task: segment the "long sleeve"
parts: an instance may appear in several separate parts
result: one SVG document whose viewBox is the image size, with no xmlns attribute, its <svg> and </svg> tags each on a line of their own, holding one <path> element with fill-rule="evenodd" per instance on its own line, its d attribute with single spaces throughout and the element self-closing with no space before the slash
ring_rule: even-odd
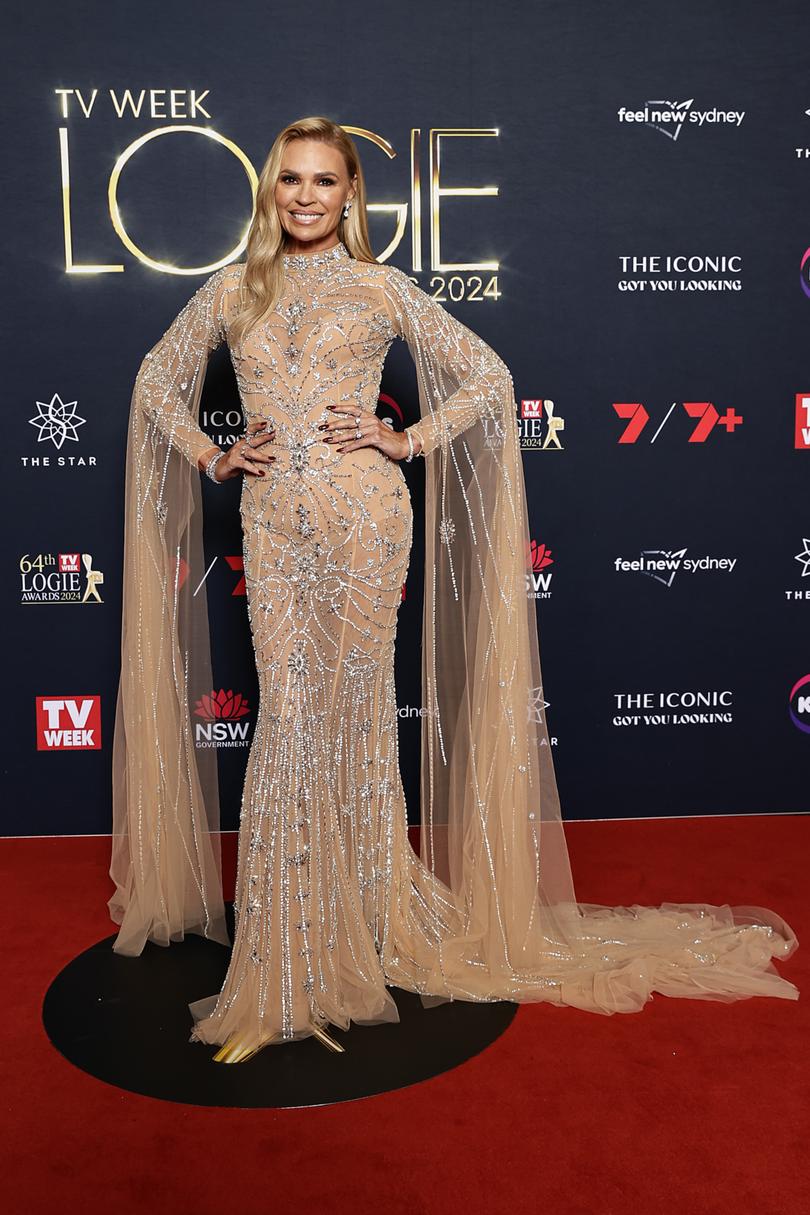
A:
<svg viewBox="0 0 810 1215">
<path fill-rule="evenodd" d="M 406 429 L 422 443 L 421 454 L 425 456 L 478 421 L 488 418 L 496 429 L 502 422 L 505 401 L 514 401 L 514 387 L 508 367 L 488 344 L 414 283 L 405 273 L 396 267 L 386 266 L 384 293 L 386 305 L 396 333 L 407 343 L 414 359 L 420 359 L 420 351 L 425 350 L 442 371 L 445 384 L 437 384 L 434 375 L 426 377 L 431 387 L 430 411 Z M 458 387 L 445 396 L 447 382 Z"/>
<path fill-rule="evenodd" d="M 213 273 L 199 288 L 182 309 L 163 336 L 144 357 L 136 379 L 136 392 L 147 422 L 187 460 L 196 465 L 203 452 L 215 448 L 211 439 L 198 425 L 190 409 L 198 379 L 204 377 L 209 355 L 226 338 L 223 308 L 223 284 L 230 267 L 226 266 Z"/>
</svg>

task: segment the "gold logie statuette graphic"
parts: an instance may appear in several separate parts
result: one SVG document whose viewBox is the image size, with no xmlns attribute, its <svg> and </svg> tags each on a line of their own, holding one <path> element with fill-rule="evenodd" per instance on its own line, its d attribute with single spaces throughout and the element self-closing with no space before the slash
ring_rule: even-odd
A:
<svg viewBox="0 0 810 1215">
<path fill-rule="evenodd" d="M 245 248 L 252 215 L 245 224 L 240 238 L 235 247 L 207 265 L 182 267 L 153 258 L 136 244 L 126 229 L 119 203 L 119 189 L 124 168 L 146 144 L 155 139 L 174 136 L 210 139 L 227 150 L 243 168 L 251 191 L 251 212 L 254 208 L 259 178 L 249 158 L 238 145 L 209 126 L 174 124 L 152 130 L 131 142 L 117 158 L 108 182 L 108 205 L 112 225 L 122 243 L 138 261 L 161 272 L 193 276 L 211 273 L 239 257 Z M 435 273 L 497 271 L 500 264 L 496 259 L 453 263 L 442 260 L 440 201 L 444 198 L 495 196 L 500 192 L 497 185 L 443 187 L 440 180 L 442 141 L 449 139 L 473 139 L 499 137 L 500 131 L 496 128 L 430 128 L 428 136 L 428 171 L 430 270 Z M 367 203 L 368 213 L 390 215 L 395 229 L 389 243 L 377 257 L 383 263 L 395 252 L 403 240 L 410 212 L 411 261 L 414 272 L 422 271 L 422 193 L 420 161 L 422 130 L 414 127 L 410 134 L 410 202 Z M 59 127 L 65 258 L 66 272 L 80 274 L 124 272 L 124 264 L 78 263 L 74 258 L 72 240 L 72 202 L 68 127 Z M 344 130 L 357 139 L 369 141 L 391 161 L 398 155 L 392 145 L 381 136 L 366 129 L 344 124 Z M 497 283 L 493 275 L 485 290 L 468 298 L 497 297 Z"/>
<path fill-rule="evenodd" d="M 85 603 L 92 597 L 98 604 L 103 602 L 97 588 L 104 580 L 104 576 L 103 572 L 92 569 L 92 559 L 91 554 L 83 553 L 81 558 L 85 568 L 86 585 L 84 594 L 81 602 Z"/>
</svg>

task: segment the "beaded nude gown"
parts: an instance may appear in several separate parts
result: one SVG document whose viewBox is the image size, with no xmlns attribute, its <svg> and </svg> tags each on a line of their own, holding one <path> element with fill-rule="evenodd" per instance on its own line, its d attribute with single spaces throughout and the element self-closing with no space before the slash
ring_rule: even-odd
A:
<svg viewBox="0 0 810 1215">
<path fill-rule="evenodd" d="M 796 1000 L 798 991 L 771 963 L 794 952 L 797 937 L 778 914 L 763 908 L 687 903 L 611 908 L 575 901 L 544 715 L 534 606 L 526 594 L 528 527 L 511 376 L 493 350 L 395 267 L 355 259 L 342 242 L 322 252 L 284 256 L 284 291 L 271 317 L 232 346 L 228 329 L 238 305 L 242 265 L 225 266 L 205 282 L 142 364 L 133 396 L 127 459 L 127 578 L 114 755 L 113 919 L 122 926 L 114 948 L 138 955 L 147 939 L 165 945 L 191 931 L 227 943 L 220 884 L 215 776 L 194 753 L 188 729 L 189 671 L 205 648 L 198 617 L 196 633 L 176 575 L 179 563 L 199 559 L 199 457 L 212 443 L 196 420 L 208 352 L 228 341 L 246 422 L 264 418 L 276 428 L 266 477 L 244 476 L 240 504 L 248 610 L 261 696 L 241 800 L 233 952 L 223 988 L 192 1003 L 192 1038 L 206 1043 L 286 1041 L 311 1034 L 313 1023 L 340 1027 L 399 1020 L 389 985 L 419 992 L 426 1006 L 445 999 L 544 1001 L 604 1013 L 638 1011 L 654 993 L 723 1000 L 763 994 Z M 401 467 L 373 446 L 341 454 L 317 430 L 331 404 L 350 402 L 375 410 L 385 356 L 396 337 L 406 341 L 416 361 L 421 416 L 414 426 L 426 463 L 426 554 L 423 638 L 422 842 L 419 856 L 410 845 L 398 757 L 394 662 L 397 615 L 410 557 L 414 515 Z"/>
</svg>

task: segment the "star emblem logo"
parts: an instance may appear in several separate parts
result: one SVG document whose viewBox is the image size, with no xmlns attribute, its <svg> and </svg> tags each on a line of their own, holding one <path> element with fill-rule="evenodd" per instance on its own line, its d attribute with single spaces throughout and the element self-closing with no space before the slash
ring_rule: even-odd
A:
<svg viewBox="0 0 810 1215">
<path fill-rule="evenodd" d="M 57 450 L 61 448 L 66 440 L 78 441 L 77 428 L 87 421 L 76 413 L 77 401 L 64 403 L 56 392 L 48 403 L 37 401 L 38 413 L 28 421 L 39 430 L 37 442 L 52 441 Z"/>
<path fill-rule="evenodd" d="M 803 538 L 802 541 L 804 547 L 802 551 L 795 555 L 795 559 L 802 565 L 802 577 L 810 576 L 810 538 Z"/>
</svg>

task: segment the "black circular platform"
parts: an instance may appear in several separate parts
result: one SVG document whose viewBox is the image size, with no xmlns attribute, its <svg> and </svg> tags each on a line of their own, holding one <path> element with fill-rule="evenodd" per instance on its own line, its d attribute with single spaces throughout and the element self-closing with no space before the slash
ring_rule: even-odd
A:
<svg viewBox="0 0 810 1215">
<path fill-rule="evenodd" d="M 112 1085 L 147 1096 L 196 1105 L 251 1108 L 308 1107 L 358 1099 L 410 1085 L 450 1070 L 483 1050 L 507 1029 L 519 1007 L 513 1002 L 482 1003 L 456 1000 L 425 1009 L 417 995 L 392 986 L 401 1021 L 371 1026 L 352 1025 L 346 1033 L 329 1026 L 329 1034 L 345 1047 L 344 1053 L 332 1052 L 313 1037 L 280 1045 L 268 1045 L 243 1064 L 217 1064 L 211 1059 L 218 1048 L 189 1040 L 192 1021 L 188 1003 L 220 991 L 229 960 L 229 949 L 192 934 L 166 948 L 148 943 L 140 957 L 122 957 L 113 951 L 114 934 L 77 956 L 54 979 L 45 995 L 42 1013 L 45 1030 L 55 1048 L 78 1068 Z M 233 938 L 232 906 L 228 907 L 229 929 Z"/>
</svg>

